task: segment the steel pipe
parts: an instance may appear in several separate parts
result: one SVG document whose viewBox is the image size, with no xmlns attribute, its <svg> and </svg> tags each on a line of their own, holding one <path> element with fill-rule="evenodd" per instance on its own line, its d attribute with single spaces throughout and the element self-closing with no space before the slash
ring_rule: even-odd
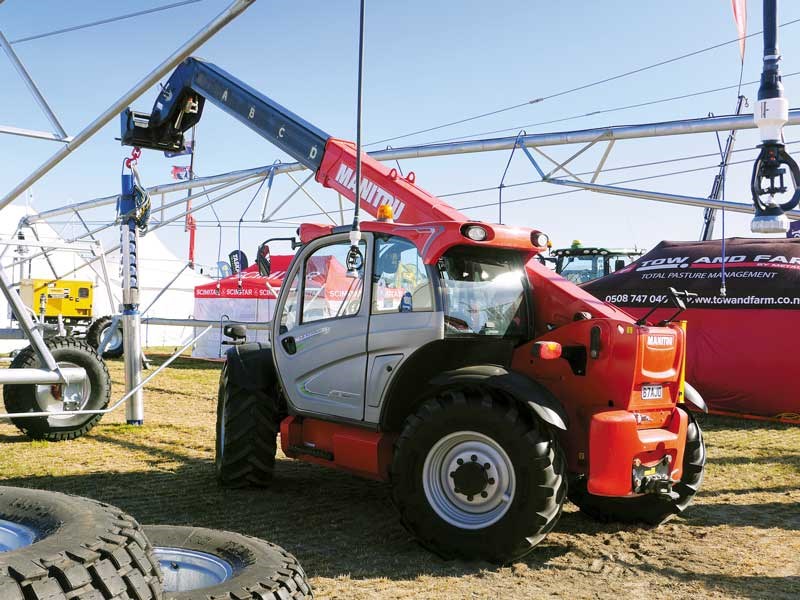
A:
<svg viewBox="0 0 800 600">
<path fill-rule="evenodd" d="M 42 417 L 83 415 L 94 414 L 106 414 L 115 410 L 131 396 L 140 390 L 151 380 L 176 359 L 187 349 L 198 340 L 210 331 L 211 327 L 209 326 L 192 338 L 152 373 L 110 407 L 104 409 L 54 412 L 14 413 L 0 414 L 0 418 Z"/>
<path fill-rule="evenodd" d="M 142 324 L 164 326 L 189 327 L 219 326 L 219 320 L 187 319 L 175 319 L 156 317 L 142 319 Z M 225 321 L 224 325 L 243 325 L 252 330 L 270 330 L 272 326 L 270 322 Z"/>
<path fill-rule="evenodd" d="M 727 202 L 720 200 L 680 195 L 607 185 L 596 184 L 560 179 L 548 179 L 547 182 L 563 186 L 579 188 L 584 190 L 613 195 L 638 198 L 676 204 L 725 210 L 729 212 L 743 213 L 752 215 L 753 209 L 751 204 L 745 204 L 737 202 Z M 794 220 L 800 219 L 800 210 L 792 210 L 785 213 L 788 218 Z"/>
<path fill-rule="evenodd" d="M 67 138 L 67 134 L 46 100 L 10 44 L 0 30 L 0 46 L 4 49 L 12 64 L 13 65 L 55 130 L 54 134 L 59 139 Z"/>
<path fill-rule="evenodd" d="M 40 385 L 74 383 L 84 381 L 86 377 L 86 373 L 83 368 L 73 367 L 64 367 L 60 369 L 65 379 L 60 376 L 58 371 L 51 371 L 47 369 L 27 368 L 16 368 L 0 369 L 0 384 L 5 385 L 30 384 L 38 384 Z"/>
<path fill-rule="evenodd" d="M 130 103 L 149 89 L 201 45 L 252 4 L 256 0 L 235 0 L 234 2 L 141 80 L 73 138 L 0 200 L 0 210 L 6 206 L 75 150 L 88 140 L 107 123 L 118 116 Z"/>
</svg>

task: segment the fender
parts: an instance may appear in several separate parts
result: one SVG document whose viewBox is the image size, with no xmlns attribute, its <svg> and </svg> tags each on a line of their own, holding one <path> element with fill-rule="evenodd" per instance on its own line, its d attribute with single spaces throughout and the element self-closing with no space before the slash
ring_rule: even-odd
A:
<svg viewBox="0 0 800 600">
<path fill-rule="evenodd" d="M 698 391 L 686 380 L 684 383 L 684 397 L 685 401 L 704 413 L 708 413 L 708 408 L 704 400 Z"/>
<path fill-rule="evenodd" d="M 444 388 L 454 384 L 480 384 L 504 392 L 522 402 L 526 403 L 536 416 L 546 423 L 561 430 L 567 431 L 568 418 L 565 410 L 558 400 L 543 386 L 537 382 L 525 376 L 515 372 L 510 372 L 502 367 L 491 365 L 476 365 L 445 372 L 433 378 L 430 382 L 432 386 Z"/>
<path fill-rule="evenodd" d="M 265 390 L 276 381 L 276 374 L 270 343 L 248 343 L 234 346 L 226 352 L 226 362 L 229 373 L 229 378 L 242 388 L 249 390 Z"/>
</svg>

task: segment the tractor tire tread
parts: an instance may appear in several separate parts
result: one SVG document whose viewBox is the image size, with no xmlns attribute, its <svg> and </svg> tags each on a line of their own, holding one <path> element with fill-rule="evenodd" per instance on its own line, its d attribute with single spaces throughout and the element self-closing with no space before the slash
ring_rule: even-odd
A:
<svg viewBox="0 0 800 600">
<path fill-rule="evenodd" d="M 399 512 L 402 524 L 427 548 L 443 558 L 471 560 L 481 558 L 496 563 L 507 563 L 528 554 L 553 528 L 560 517 L 566 494 L 566 463 L 560 446 L 548 428 L 531 415 L 520 413 L 513 399 L 479 388 L 467 388 L 447 391 L 423 403 L 416 412 L 408 417 L 401 433 L 396 441 L 390 476 L 392 483 L 392 500 Z M 420 459 L 417 441 L 420 431 L 436 419 L 444 421 L 455 412 L 479 409 L 496 415 L 508 430 L 510 435 L 523 441 L 528 448 L 526 459 L 530 465 L 535 465 L 538 479 L 532 487 L 544 491 L 536 496 L 537 502 L 528 508 L 534 514 L 535 530 L 519 532 L 517 543 L 512 548 L 505 545 L 501 551 L 498 545 L 476 557 L 473 548 L 459 547 L 425 533 L 429 528 L 427 511 L 416 510 L 409 502 L 403 487 L 396 484 L 411 477 L 411 459 L 416 456 Z"/>
<path fill-rule="evenodd" d="M 217 447 L 217 478 L 220 485 L 233 488 L 248 487 L 265 487 L 271 482 L 277 449 L 277 436 L 279 429 L 279 411 L 277 398 L 271 397 L 265 390 L 255 390 L 242 388 L 229 378 L 227 366 L 221 372 L 217 428 L 224 427 L 224 447 L 221 459 Z M 222 411 L 223 401 L 225 406 L 229 407 L 229 412 Z"/>
<path fill-rule="evenodd" d="M 116 507 L 93 500 L 52 492 L 0 486 L 0 518 L 15 519 L 31 524 L 40 523 L 47 534 L 29 546 L 0 555 L 0 595 L 3 599 L 50 600 L 62 598 L 72 600 L 160 600 L 162 591 L 160 568 L 152 553 L 152 548 L 137 521 Z"/>
</svg>

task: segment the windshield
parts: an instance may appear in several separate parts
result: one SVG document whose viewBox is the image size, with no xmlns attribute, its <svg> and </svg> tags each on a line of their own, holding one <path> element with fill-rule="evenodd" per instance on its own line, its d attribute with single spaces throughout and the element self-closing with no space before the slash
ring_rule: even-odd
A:
<svg viewBox="0 0 800 600">
<path fill-rule="evenodd" d="M 524 273 L 521 257 L 515 252 L 505 251 L 455 248 L 437 262 L 443 292 L 446 335 L 526 336 L 527 332 L 527 307 L 525 301 Z"/>
<path fill-rule="evenodd" d="M 565 257 L 562 259 L 564 262 L 560 274 L 567 279 L 577 284 L 584 283 L 604 275 L 604 257 L 599 255 L 585 256 Z"/>
</svg>

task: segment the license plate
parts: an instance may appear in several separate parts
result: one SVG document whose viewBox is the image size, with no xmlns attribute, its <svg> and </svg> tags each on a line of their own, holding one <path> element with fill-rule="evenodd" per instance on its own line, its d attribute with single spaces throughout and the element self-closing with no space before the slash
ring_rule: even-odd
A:
<svg viewBox="0 0 800 600">
<path fill-rule="evenodd" d="M 660 399 L 663 397 L 663 389 L 662 385 L 643 385 L 642 388 L 641 395 L 643 400 Z"/>
</svg>

